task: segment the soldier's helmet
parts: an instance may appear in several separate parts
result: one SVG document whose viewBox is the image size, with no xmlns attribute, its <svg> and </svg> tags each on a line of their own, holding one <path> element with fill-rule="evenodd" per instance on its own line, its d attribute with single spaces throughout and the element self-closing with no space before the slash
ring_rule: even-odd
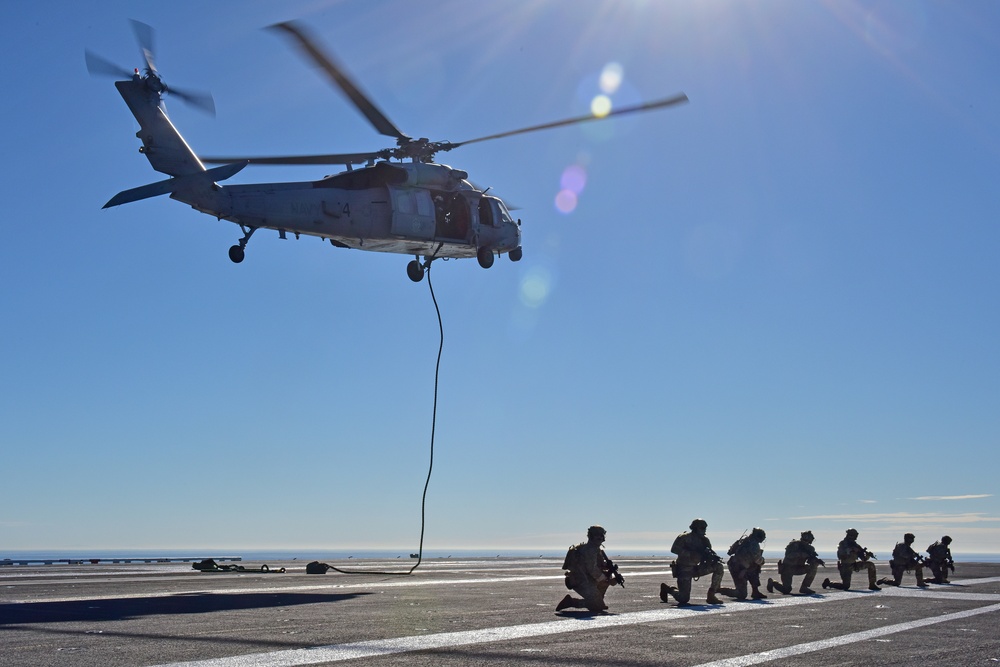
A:
<svg viewBox="0 0 1000 667">
<path fill-rule="evenodd" d="M 807 530 L 801 533 L 800 539 L 805 542 L 810 543 L 814 542 L 814 536 L 812 532 Z"/>
<path fill-rule="evenodd" d="M 588 528 L 587 535 L 588 539 L 592 539 L 596 537 L 600 537 L 603 538 L 606 534 L 606 530 L 602 526 L 598 525 L 594 525 Z"/>
<path fill-rule="evenodd" d="M 766 533 L 763 529 L 755 526 L 751 532 L 751 538 L 759 542 L 766 540 Z"/>
<path fill-rule="evenodd" d="M 943 535 L 941 542 L 945 544 L 949 544 L 952 542 L 952 538 L 949 536 L 945 535 L 944 537 Z"/>
<path fill-rule="evenodd" d="M 696 518 L 696 519 L 692 521 L 689 527 L 692 530 L 706 530 L 708 525 L 706 521 L 700 518 Z"/>
<path fill-rule="evenodd" d="M 859 532 L 855 529 L 851 528 L 853 529 L 848 529 L 846 532 L 846 536 L 850 539 L 854 539 L 858 537 L 859 536 Z"/>
<path fill-rule="evenodd" d="M 915 535 L 911 533 L 907 533 L 905 534 L 904 535 L 904 542 L 906 543 L 910 543 L 914 541 L 915 541 Z"/>
</svg>

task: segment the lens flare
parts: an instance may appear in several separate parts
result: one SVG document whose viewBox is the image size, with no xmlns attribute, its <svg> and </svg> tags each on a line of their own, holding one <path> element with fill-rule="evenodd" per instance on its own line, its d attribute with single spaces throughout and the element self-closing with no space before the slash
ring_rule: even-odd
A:
<svg viewBox="0 0 1000 667">
<path fill-rule="evenodd" d="M 570 190 L 564 189 L 555 196 L 555 206 L 558 211 L 564 214 L 568 214 L 575 210 L 577 203 L 577 194 Z"/>
<path fill-rule="evenodd" d="M 539 308 L 547 300 L 552 288 L 552 275 L 546 270 L 539 267 L 535 267 L 527 272 L 522 280 L 520 288 L 520 299 L 523 305 L 529 308 Z"/>
<path fill-rule="evenodd" d="M 621 85 L 624 73 L 623 68 L 619 63 L 613 62 L 609 62 L 603 69 L 599 78 L 599 86 L 602 92 L 606 95 L 611 95 L 615 93 Z"/>
<path fill-rule="evenodd" d="M 593 115 L 600 118 L 608 115 L 612 109 L 612 104 L 611 99 L 606 95 L 602 94 L 594 97 L 591 102 L 590 108 Z"/>
<path fill-rule="evenodd" d="M 577 195 L 581 194 L 586 184 L 587 176 L 585 169 L 580 164 L 575 164 L 566 168 L 562 174 L 560 183 L 563 190 L 568 190 Z"/>
</svg>

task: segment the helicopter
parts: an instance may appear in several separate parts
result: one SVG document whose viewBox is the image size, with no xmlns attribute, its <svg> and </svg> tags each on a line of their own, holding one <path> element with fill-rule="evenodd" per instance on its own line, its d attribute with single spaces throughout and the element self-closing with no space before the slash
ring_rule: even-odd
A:
<svg viewBox="0 0 1000 667">
<path fill-rule="evenodd" d="M 84 56 L 91 75 L 113 75 L 117 89 L 139 124 L 140 151 L 155 170 L 170 178 L 117 193 L 103 209 L 166 194 L 196 210 L 238 224 L 244 235 L 228 251 L 231 262 L 242 263 L 249 239 L 259 229 L 275 230 L 282 240 L 289 234 L 319 237 L 335 247 L 413 255 L 405 270 L 412 281 L 420 282 L 431 262 L 439 258 L 476 258 L 481 267 L 489 269 L 500 254 L 515 262 L 522 258 L 520 218 L 516 222 L 502 199 L 474 185 L 467 172 L 434 161 L 436 154 L 478 142 L 677 105 L 689 101 L 685 94 L 613 110 L 601 115 L 585 115 L 456 142 L 414 138 L 400 131 L 307 31 L 298 22 L 284 22 L 269 27 L 292 41 L 305 57 L 320 68 L 380 135 L 394 138 L 397 145 L 371 152 L 314 155 L 237 157 L 196 155 L 167 117 L 163 101 L 166 94 L 214 115 L 214 101 L 210 95 L 168 87 L 154 64 L 152 27 L 133 19 L 132 27 L 146 65 L 130 72 L 87 50 Z M 219 185 L 250 165 L 343 165 L 347 170 L 313 181 L 228 185 Z"/>
</svg>

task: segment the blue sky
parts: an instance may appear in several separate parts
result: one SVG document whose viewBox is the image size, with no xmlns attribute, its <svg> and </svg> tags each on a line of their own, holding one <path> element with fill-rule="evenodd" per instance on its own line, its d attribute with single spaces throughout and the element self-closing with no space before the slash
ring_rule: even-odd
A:
<svg viewBox="0 0 1000 667">
<path fill-rule="evenodd" d="M 685 92 L 690 104 L 634 117 L 475 144 L 438 157 L 513 203 L 524 226 L 524 260 L 483 270 L 472 260 L 436 262 L 431 273 L 444 320 L 435 466 L 427 503 L 426 548 L 559 548 L 582 538 L 588 524 L 606 525 L 609 549 L 663 552 L 695 516 L 705 517 L 716 546 L 725 546 L 751 525 L 766 528 L 771 550 L 808 528 L 827 551 L 853 526 L 872 550 L 886 551 L 908 530 L 924 545 L 948 532 L 957 552 L 1000 552 L 1000 503 L 996 492 L 1000 437 L 999 191 L 1000 5 L 987 1 L 706 2 L 559 0 L 544 2 L 105 2 L 98 6 L 44 1 L 3 6 L 4 208 L 0 254 L 0 441 L 5 479 L 0 488 L 0 549 L 227 548 L 417 548 L 439 330 L 428 288 L 405 278 L 406 256 L 338 250 L 311 238 L 280 241 L 272 231 L 255 235 L 240 266 L 226 257 L 240 230 L 163 197 L 101 211 L 114 193 L 160 179 L 137 150 L 136 124 L 109 79 L 90 78 L 83 63 L 85 47 L 127 68 L 141 65 L 128 18 L 157 28 L 157 65 L 169 84 L 213 93 L 219 114 L 213 119 L 167 100 L 172 120 L 197 153 L 291 154 L 376 150 L 389 144 L 267 25 L 294 18 L 306 22 L 404 133 L 452 142 L 586 113 L 604 72 L 621 73 L 611 101 L 618 106 Z M 246 168 L 231 183 L 317 179 L 336 168 Z M 563 213 L 555 205 L 568 167 L 585 177 L 574 209 Z"/>
</svg>

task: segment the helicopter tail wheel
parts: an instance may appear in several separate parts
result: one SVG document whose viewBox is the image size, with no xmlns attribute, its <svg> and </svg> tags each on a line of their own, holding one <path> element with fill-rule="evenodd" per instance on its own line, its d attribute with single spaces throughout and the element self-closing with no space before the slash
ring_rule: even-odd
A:
<svg viewBox="0 0 1000 667">
<path fill-rule="evenodd" d="M 519 245 L 518 247 L 510 251 L 508 254 L 509 259 L 514 262 L 517 262 L 521 260 L 523 255 L 522 249 Z"/>
<path fill-rule="evenodd" d="M 237 245 L 231 246 L 228 252 L 230 260 L 234 263 L 240 263 L 244 260 L 245 254 L 245 248 L 250 238 L 257 229 L 254 227 L 248 227 L 241 224 L 240 227 L 244 232 L 244 236 L 239 240 Z"/>
<path fill-rule="evenodd" d="M 488 269 L 494 264 L 495 257 L 492 251 L 487 248 L 480 248 L 477 253 L 477 258 L 481 268 Z"/>
<path fill-rule="evenodd" d="M 406 269 L 408 277 L 415 283 L 420 282 L 424 276 L 424 268 L 417 258 L 409 262 Z"/>
</svg>

